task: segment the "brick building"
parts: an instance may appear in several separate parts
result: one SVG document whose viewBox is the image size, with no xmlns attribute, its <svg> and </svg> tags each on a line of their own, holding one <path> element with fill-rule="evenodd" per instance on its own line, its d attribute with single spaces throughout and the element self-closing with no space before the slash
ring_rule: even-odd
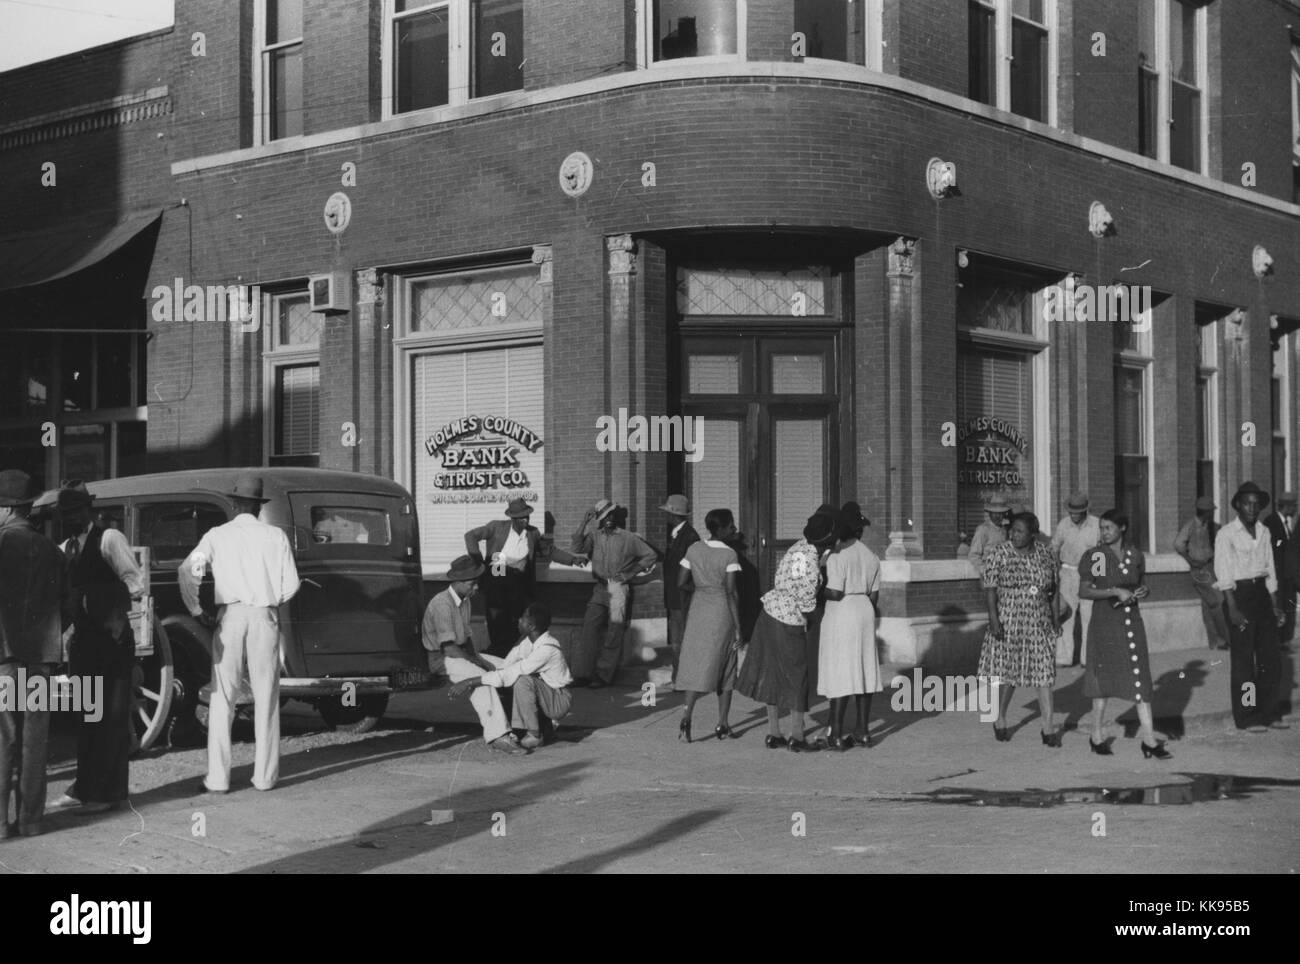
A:
<svg viewBox="0 0 1300 964">
<path fill-rule="evenodd" d="M 1198 609 L 1171 541 L 1198 494 L 1214 494 L 1223 517 L 1238 481 L 1295 489 L 1300 425 L 1300 6 L 1287 0 L 936 0 L 313 0 L 181 0 L 174 28 L 0 76 L 0 173 L 15 190 L 1 238 L 7 292 L 0 431 L 6 454 L 50 478 L 212 465 L 316 465 L 393 476 L 417 496 L 429 578 L 445 569 L 467 527 L 498 515 L 510 495 L 528 492 L 564 540 L 589 504 L 605 494 L 630 507 L 630 527 L 663 544 L 665 518 L 655 508 L 669 491 L 686 491 L 697 510 L 732 506 L 766 580 L 816 504 L 857 498 L 873 521 L 868 542 L 886 559 L 881 630 L 893 659 L 964 660 L 982 633 L 983 601 L 957 545 L 992 492 L 1033 507 L 1049 528 L 1073 489 L 1127 508 L 1153 577 L 1148 619 L 1154 647 L 1200 637 Z M 599 450 L 598 419 L 619 415 L 704 417 L 703 454 Z M 1123 320 L 1055 319 L 1052 305 L 1101 288 Z M 590 576 L 552 566 L 546 591 L 576 610 Z M 93 357 L 48 328 L 95 329 Z M 235 301 L 186 294 L 189 285 L 235 289 Z M 636 612 L 652 618 L 658 593 L 646 591 Z M 57 164 L 57 186 L 40 186 L 48 161 Z M 87 369 L 94 389 L 68 401 Z M 40 445 L 51 422 L 60 444 Z"/>
</svg>

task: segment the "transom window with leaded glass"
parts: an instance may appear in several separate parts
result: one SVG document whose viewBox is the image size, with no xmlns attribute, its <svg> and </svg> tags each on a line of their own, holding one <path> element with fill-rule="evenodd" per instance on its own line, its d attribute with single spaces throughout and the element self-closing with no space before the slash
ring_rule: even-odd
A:
<svg viewBox="0 0 1300 964">
<path fill-rule="evenodd" d="M 991 275 L 982 275 L 972 272 L 963 276 L 958 298 L 958 321 L 961 328 L 976 328 L 1032 336 L 1035 331 L 1035 308 L 1037 293 L 1032 286 L 1016 279 Z"/>
<path fill-rule="evenodd" d="M 409 285 L 409 332 L 447 334 L 474 329 L 541 326 L 543 319 L 543 293 L 537 265 L 525 264 L 445 274 L 412 280 Z"/>
<path fill-rule="evenodd" d="M 833 313 L 832 299 L 834 276 L 829 268 L 822 266 L 775 268 L 698 265 L 680 267 L 677 272 L 676 285 L 677 310 L 681 316 L 768 316 L 824 318 Z"/>
</svg>

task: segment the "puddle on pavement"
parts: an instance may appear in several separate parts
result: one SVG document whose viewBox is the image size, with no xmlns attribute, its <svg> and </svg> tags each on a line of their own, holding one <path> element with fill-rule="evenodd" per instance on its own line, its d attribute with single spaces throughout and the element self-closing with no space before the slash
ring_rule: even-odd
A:
<svg viewBox="0 0 1300 964">
<path fill-rule="evenodd" d="M 1069 804 L 1106 804 L 1181 805 L 1220 800 L 1247 799 L 1257 793 L 1272 788 L 1300 788 L 1300 780 L 1229 775 L 1192 773 L 1178 774 L 1183 780 L 1168 780 L 1144 786 L 1062 788 L 1055 790 L 1031 789 L 1012 791 L 949 787 L 934 790 L 918 796 L 928 802 L 977 806 L 1024 807 L 1040 808 Z"/>
</svg>

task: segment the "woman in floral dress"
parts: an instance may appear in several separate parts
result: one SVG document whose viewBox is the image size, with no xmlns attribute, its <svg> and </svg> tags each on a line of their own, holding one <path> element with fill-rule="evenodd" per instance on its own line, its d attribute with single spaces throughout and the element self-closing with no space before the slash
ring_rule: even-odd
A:
<svg viewBox="0 0 1300 964">
<path fill-rule="evenodd" d="M 1009 540 L 994 547 L 985 558 L 982 575 L 990 619 L 979 661 L 979 675 L 998 683 L 999 713 L 993 729 L 999 742 L 1011 739 L 1005 717 L 1016 686 L 1036 686 L 1043 723 L 1042 740 L 1045 746 L 1061 746 L 1060 729 L 1054 726 L 1052 688 L 1055 681 L 1055 639 L 1061 635 L 1057 599 L 1057 565 L 1051 551 L 1035 539 L 1040 525 L 1033 513 L 1023 512 L 1012 518 Z"/>
</svg>

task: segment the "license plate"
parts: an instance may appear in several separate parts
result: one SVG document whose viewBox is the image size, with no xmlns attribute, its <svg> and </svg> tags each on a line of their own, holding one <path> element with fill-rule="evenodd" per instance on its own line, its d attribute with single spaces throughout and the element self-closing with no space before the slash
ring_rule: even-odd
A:
<svg viewBox="0 0 1300 964">
<path fill-rule="evenodd" d="M 427 673 L 425 669 L 417 667 L 404 667 L 390 671 L 390 685 L 395 690 L 401 690 L 421 686 L 425 682 Z"/>
</svg>

